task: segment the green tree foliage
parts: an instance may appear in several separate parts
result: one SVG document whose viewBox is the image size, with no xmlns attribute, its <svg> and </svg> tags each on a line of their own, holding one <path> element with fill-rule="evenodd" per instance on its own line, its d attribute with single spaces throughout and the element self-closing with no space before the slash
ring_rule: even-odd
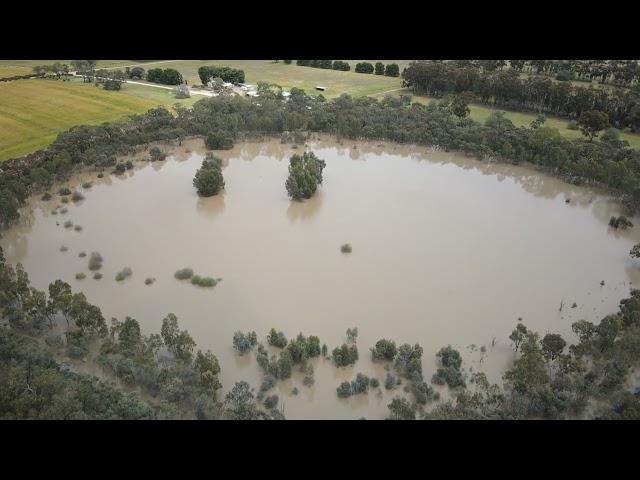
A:
<svg viewBox="0 0 640 480">
<path fill-rule="evenodd" d="M 537 333 L 527 332 L 524 339 L 521 344 L 521 356 L 515 360 L 513 367 L 505 373 L 504 379 L 510 383 L 515 391 L 521 393 L 526 393 L 548 383 L 549 379 L 545 363 L 543 352 L 540 346 Z"/>
<path fill-rule="evenodd" d="M 203 85 L 207 85 L 210 80 L 216 78 L 220 78 L 225 82 L 236 84 L 240 84 L 245 82 L 245 74 L 243 70 L 239 69 L 234 69 L 229 67 L 203 66 L 198 69 L 198 74 Z"/>
<path fill-rule="evenodd" d="M 525 325 L 519 322 L 516 327 L 512 332 L 508 338 L 513 342 L 514 346 L 514 350 L 517 352 L 519 348 L 522 343 L 526 338 L 528 331 Z"/>
<path fill-rule="evenodd" d="M 334 348 L 332 352 L 332 357 L 335 364 L 339 367 L 351 365 L 355 363 L 358 359 L 358 350 L 356 345 L 352 344 L 343 344 L 342 346 Z"/>
<path fill-rule="evenodd" d="M 451 388 L 466 387 L 466 383 L 461 370 L 462 360 L 460 353 L 449 345 L 449 346 L 441 348 L 439 352 L 435 355 L 439 358 L 439 367 L 432 378 L 432 382 L 439 385 L 447 384 Z"/>
<path fill-rule="evenodd" d="M 563 351 L 566 346 L 566 341 L 558 334 L 546 334 L 541 341 L 542 352 L 544 356 L 547 360 L 552 361 L 559 357 Z"/>
<path fill-rule="evenodd" d="M 169 68 L 166 69 L 156 68 L 148 70 L 147 75 L 147 81 L 157 83 L 169 85 L 179 85 L 185 82 L 181 74 L 177 70 Z"/>
<path fill-rule="evenodd" d="M 334 60 L 332 67 L 334 70 L 345 71 L 350 71 L 351 68 L 349 63 L 347 62 L 342 61 L 338 60 Z"/>
<path fill-rule="evenodd" d="M 396 77 L 400 76 L 400 72 L 398 64 L 395 63 L 391 63 L 386 65 L 384 73 L 385 76 Z"/>
<path fill-rule="evenodd" d="M 393 361 L 397 353 L 396 345 L 394 341 L 385 339 L 381 339 L 376 342 L 375 347 L 371 347 L 372 357 L 375 360 L 382 360 Z"/>
<path fill-rule="evenodd" d="M 409 378 L 414 374 L 422 375 L 422 359 L 423 349 L 417 342 L 414 346 L 408 344 L 404 344 L 399 347 L 398 350 L 395 361 L 395 368 L 400 374 Z"/>
<path fill-rule="evenodd" d="M 221 169 L 221 160 L 215 157 L 209 160 L 204 160 L 200 169 L 198 169 L 194 177 L 193 182 L 194 187 L 197 189 L 198 195 L 206 197 L 216 195 L 223 189 L 225 184 Z"/>
<path fill-rule="evenodd" d="M 164 343 L 176 358 L 190 365 L 193 355 L 193 350 L 196 344 L 189 334 L 186 330 L 180 330 L 178 324 L 178 320 L 175 314 L 171 313 L 162 320 L 161 335 Z"/>
<path fill-rule="evenodd" d="M 291 157 L 289 167 L 289 176 L 286 181 L 285 186 L 290 197 L 295 200 L 309 199 L 313 196 L 319 184 L 322 184 L 322 176 L 323 170 L 326 164 L 324 160 L 317 158 L 313 152 L 306 152 L 301 155 L 295 154 Z"/>
<path fill-rule="evenodd" d="M 389 405 L 388 404 L 389 413 L 388 420 L 416 420 L 416 407 L 409 402 L 406 398 L 398 397 L 393 399 Z"/>
<path fill-rule="evenodd" d="M 257 334 L 253 331 L 246 334 L 240 331 L 236 331 L 233 336 L 233 345 L 234 349 L 240 353 L 240 355 L 244 355 L 253 349 L 257 344 Z"/>
<path fill-rule="evenodd" d="M 141 80 L 145 79 L 145 70 L 141 67 L 134 67 L 130 69 L 128 74 L 129 78 L 134 79 Z"/>
<path fill-rule="evenodd" d="M 287 344 L 287 340 L 283 332 L 279 331 L 279 332 L 272 328 L 269 333 L 267 338 L 269 345 L 274 346 L 278 348 L 284 348 Z"/>
<path fill-rule="evenodd" d="M 360 73 L 371 74 L 374 72 L 374 65 L 368 62 L 361 62 L 356 64 L 355 71 L 356 73 Z"/>
<path fill-rule="evenodd" d="M 385 67 L 383 63 L 379 62 L 377 62 L 374 67 L 375 69 L 375 75 L 384 75 L 385 71 Z"/>
<path fill-rule="evenodd" d="M 218 130 L 220 131 L 211 132 L 206 136 L 205 140 L 205 144 L 208 149 L 213 150 L 227 150 L 233 148 L 233 137 L 227 132 L 222 130 Z"/>
<path fill-rule="evenodd" d="M 609 122 L 608 115 L 603 112 L 594 110 L 582 112 L 578 120 L 578 125 L 582 133 L 591 141 L 598 136 L 599 132 L 609 127 Z"/>
</svg>

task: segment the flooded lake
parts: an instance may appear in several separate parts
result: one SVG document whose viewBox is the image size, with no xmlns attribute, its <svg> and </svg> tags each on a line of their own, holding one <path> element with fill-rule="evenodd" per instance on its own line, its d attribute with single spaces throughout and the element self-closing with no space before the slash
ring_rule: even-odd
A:
<svg viewBox="0 0 640 480">
<path fill-rule="evenodd" d="M 484 372 L 497 383 L 514 356 L 508 337 L 521 316 L 525 325 L 541 333 L 557 332 L 572 342 L 571 323 L 582 318 L 594 322 L 617 310 L 618 303 L 640 279 L 640 267 L 628 256 L 632 245 L 640 241 L 639 228 L 617 233 L 607 226 L 610 216 L 620 214 L 619 204 L 594 189 L 572 186 L 527 167 L 483 162 L 422 147 L 360 142 L 339 144 L 327 138 L 307 144 L 325 162 L 324 183 L 312 199 L 301 203 L 289 201 L 284 185 L 290 155 L 304 151 L 274 140 L 243 143 L 218 154 L 223 159 L 226 190 L 216 197 L 198 198 L 191 181 L 206 152 L 201 141 L 191 140 L 172 150 L 165 162 L 137 162 L 135 169 L 121 176 L 87 173 L 76 176 L 68 185 L 84 192 L 85 200 L 65 205 L 69 213 L 51 215 L 60 197 L 47 202 L 33 200 L 18 227 L 4 233 L 0 242 L 10 263 L 22 262 L 35 287 L 43 289 L 60 277 L 102 309 L 105 318 L 133 316 L 147 333 L 159 333 L 163 317 L 173 311 L 202 349 L 211 349 L 220 359 L 224 393 L 238 380 L 245 379 L 257 390 L 263 377 L 252 353 L 240 358 L 232 349 L 233 332 L 255 330 L 263 343 L 271 326 L 284 331 L 289 339 L 300 333 L 318 336 L 331 350 L 344 341 L 346 328 L 358 327 L 360 359 L 354 367 L 337 368 L 327 359 L 314 359 L 315 385 L 305 388 L 300 373 L 276 386 L 287 418 L 385 418 L 389 401 L 403 390 L 377 389 L 345 400 L 337 398 L 336 386 L 360 372 L 375 376 L 384 384 L 384 367 L 370 361 L 369 348 L 384 337 L 424 347 L 423 368 L 427 381 L 436 370 L 436 351 L 449 344 L 461 351 L 465 368 Z M 214 288 L 200 288 L 173 278 L 175 270 L 191 266 L 196 274 L 224 279 Z M 104 258 L 103 279 L 94 280 L 80 251 L 98 251 Z M 123 282 L 115 282 L 116 273 L 129 266 L 134 274 Z M 352 254 L 340 253 L 341 244 L 351 243 Z M 68 220 L 83 228 L 80 232 L 62 225 Z M 84 191 L 79 185 L 92 180 L 93 187 Z M 85 280 L 75 280 L 79 271 L 88 274 Z M 156 283 L 145 285 L 146 277 L 155 277 Z M 300 394 L 290 395 L 294 385 Z"/>
</svg>

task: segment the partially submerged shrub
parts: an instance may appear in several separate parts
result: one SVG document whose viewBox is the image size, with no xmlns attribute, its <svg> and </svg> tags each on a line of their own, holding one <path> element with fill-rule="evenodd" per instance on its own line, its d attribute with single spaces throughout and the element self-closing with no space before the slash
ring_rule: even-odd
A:
<svg viewBox="0 0 640 480">
<path fill-rule="evenodd" d="M 348 244 L 343 244 L 341 247 L 341 252 L 344 253 L 350 253 L 352 252 L 352 248 L 350 244 L 346 243 Z"/>
<path fill-rule="evenodd" d="M 63 204 L 67 204 L 69 202 L 69 198 L 67 197 L 63 197 L 62 199 L 61 197 L 61 201 Z"/>
<path fill-rule="evenodd" d="M 75 225 L 74 228 L 75 231 L 82 231 L 83 227 L 79 225 Z"/>
<path fill-rule="evenodd" d="M 60 212 L 62 214 L 66 214 L 68 211 L 69 210 L 65 207 L 61 209 Z"/>
<path fill-rule="evenodd" d="M 103 275 L 103 274 L 99 272 L 95 272 L 97 273 L 94 273 L 93 277 L 95 280 L 99 280 L 102 279 Z"/>
<path fill-rule="evenodd" d="M 82 272 L 75 274 L 75 277 L 77 280 L 81 280 L 86 278 L 86 274 Z"/>
<path fill-rule="evenodd" d="M 194 274 L 192 269 L 190 268 L 184 268 L 175 272 L 174 276 L 175 278 L 180 280 L 184 280 L 192 278 Z"/>
<path fill-rule="evenodd" d="M 74 191 L 71 198 L 72 198 L 72 201 L 77 202 L 82 200 L 85 198 L 83 194 L 77 191 Z"/>
<path fill-rule="evenodd" d="M 238 351 L 241 356 L 253 349 L 257 344 L 257 336 L 255 331 L 250 332 L 245 334 L 240 331 L 236 331 L 233 336 L 233 345 L 234 349 Z"/>
<path fill-rule="evenodd" d="M 272 328 L 269 333 L 267 337 L 268 344 L 275 347 L 280 348 L 284 348 L 287 344 L 287 340 L 283 332 L 279 331 L 279 332 Z"/>
<path fill-rule="evenodd" d="M 629 219 L 623 215 L 621 215 L 618 217 L 612 216 L 609 221 L 609 226 L 615 229 L 621 229 L 625 230 L 625 229 L 633 227 L 633 223 Z"/>
<path fill-rule="evenodd" d="M 340 398 L 346 398 L 350 397 L 353 393 L 352 390 L 352 386 L 350 382 L 347 381 L 343 381 L 337 388 L 337 396 Z"/>
<path fill-rule="evenodd" d="M 71 190 L 69 188 L 65 187 L 63 188 L 61 188 L 58 192 L 60 196 L 67 196 L 72 194 Z"/>
<path fill-rule="evenodd" d="M 153 146 L 149 151 L 149 157 L 150 161 L 161 161 L 165 159 L 167 155 L 156 146 Z"/>
<path fill-rule="evenodd" d="M 131 276 L 132 274 L 132 270 L 130 267 L 126 267 L 121 270 L 121 271 L 117 273 L 116 278 L 115 276 L 116 281 L 122 281 Z"/>
<path fill-rule="evenodd" d="M 194 275 L 191 279 L 191 283 L 198 286 L 203 287 L 213 287 L 217 284 L 217 280 L 213 278 L 209 277 L 201 277 L 198 275 Z"/>
<path fill-rule="evenodd" d="M 78 257 L 82 258 L 86 257 L 87 253 L 86 255 L 86 252 L 83 251 L 79 253 Z"/>
<path fill-rule="evenodd" d="M 92 252 L 89 261 L 88 266 L 89 270 L 93 271 L 98 270 L 102 267 L 103 259 L 103 257 L 97 252 Z"/>
<path fill-rule="evenodd" d="M 82 186 L 84 189 L 88 189 L 92 187 L 92 182 L 84 182 L 82 185 Z"/>
<path fill-rule="evenodd" d="M 62 245 L 59 250 L 62 252 L 64 252 L 68 251 L 68 247 L 64 245 Z"/>
<path fill-rule="evenodd" d="M 71 228 L 73 226 L 73 222 L 69 220 L 68 220 L 64 222 L 63 226 L 66 228 Z"/>
<path fill-rule="evenodd" d="M 151 277 L 149 277 L 145 279 L 145 285 L 150 285 L 154 283 L 156 279 Z"/>
<path fill-rule="evenodd" d="M 264 406 L 268 409 L 271 409 L 276 407 L 278 403 L 279 398 L 277 394 L 275 394 L 265 398 L 264 402 Z"/>
</svg>

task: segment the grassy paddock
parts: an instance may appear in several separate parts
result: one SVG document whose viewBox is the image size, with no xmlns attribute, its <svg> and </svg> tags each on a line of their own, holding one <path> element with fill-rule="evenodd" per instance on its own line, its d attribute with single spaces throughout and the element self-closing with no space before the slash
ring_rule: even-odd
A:
<svg viewBox="0 0 640 480">
<path fill-rule="evenodd" d="M 159 102 L 130 95 L 124 95 L 120 92 L 105 91 L 99 88 L 74 82 L 65 82 L 49 80 L 21 80 L 13 82 L 0 83 L 0 161 L 26 154 L 45 147 L 53 141 L 59 133 L 76 125 L 87 124 L 98 124 L 119 119 L 131 114 L 144 112 L 153 107 L 157 106 Z"/>
</svg>

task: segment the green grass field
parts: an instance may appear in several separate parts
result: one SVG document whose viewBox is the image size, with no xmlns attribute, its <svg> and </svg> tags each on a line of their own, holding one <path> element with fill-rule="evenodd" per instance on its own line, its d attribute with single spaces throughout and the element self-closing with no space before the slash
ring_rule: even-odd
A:
<svg viewBox="0 0 640 480">
<path fill-rule="evenodd" d="M 140 113 L 158 105 L 158 102 L 130 95 L 125 95 L 120 92 L 109 92 L 93 86 L 79 84 L 75 82 L 65 82 L 46 80 L 21 80 L 12 82 L 0 83 L 0 161 L 26 154 L 45 147 L 55 139 L 58 133 L 80 124 L 97 124 L 122 118 L 130 114 Z"/>
<path fill-rule="evenodd" d="M 197 71 L 200 66 L 226 66 L 245 70 L 246 83 L 255 85 L 259 80 L 280 85 L 285 89 L 295 87 L 303 89 L 309 93 L 315 92 L 315 87 L 319 85 L 327 87 L 323 95 L 328 98 L 333 98 L 345 93 L 355 96 L 369 95 L 383 92 L 392 91 L 401 87 L 401 78 L 396 78 L 356 73 L 352 71 L 346 72 L 306 67 L 299 67 L 294 64 L 286 65 L 281 60 L 277 63 L 271 60 L 177 60 L 164 63 L 141 65 L 145 68 L 174 68 L 180 72 L 190 85 L 201 83 Z M 131 63 L 121 63 L 122 67 L 131 66 Z M 354 61 L 349 61 L 354 69 L 355 65 Z"/>
</svg>

